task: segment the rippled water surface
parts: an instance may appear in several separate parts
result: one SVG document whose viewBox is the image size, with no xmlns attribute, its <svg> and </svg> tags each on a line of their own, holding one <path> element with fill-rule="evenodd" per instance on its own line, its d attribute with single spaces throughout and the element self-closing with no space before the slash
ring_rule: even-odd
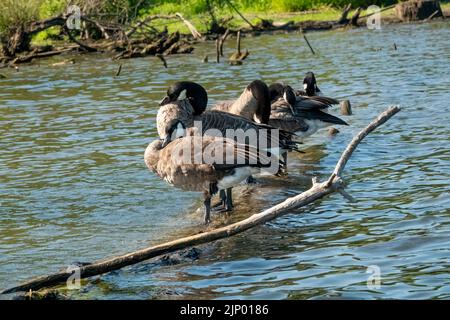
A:
<svg viewBox="0 0 450 320">
<path fill-rule="evenodd" d="M 450 52 L 449 22 L 388 26 L 379 31 L 359 30 L 311 33 L 307 36 L 318 54 L 313 57 L 299 34 L 245 38 L 242 45 L 252 52 L 243 66 L 200 62 L 207 52 L 213 60 L 213 43 L 200 45 L 192 55 L 172 56 L 168 58 L 169 69 L 163 69 L 159 60 L 153 57 L 124 61 L 121 76 L 114 77 L 118 64 L 103 56 L 77 56 L 75 65 L 51 66 L 55 62 L 68 58 L 62 56 L 40 61 L 17 72 L 3 69 L 6 78 L 0 80 L 0 288 L 7 288 L 33 276 L 54 272 L 76 261 L 93 261 L 201 231 L 201 195 L 174 189 L 147 171 L 143 161 L 144 148 L 156 134 L 155 123 L 158 102 L 170 82 L 188 79 L 198 81 L 208 89 L 211 102 L 235 98 L 248 82 L 258 77 L 269 82 L 281 80 L 298 87 L 305 71 L 316 71 L 320 88 L 329 96 L 352 101 L 354 115 L 344 118 L 351 126 L 342 128 L 337 136 L 330 138 L 325 130 L 305 142 L 305 154 L 291 156 L 288 178 L 264 178 L 257 187 L 240 187 L 235 189 L 236 210 L 231 215 L 213 216 L 215 226 L 237 221 L 309 188 L 313 175 L 324 179 L 332 170 L 343 148 L 358 131 L 389 105 L 399 104 L 404 110 L 373 133 L 360 146 L 344 170 L 349 192 L 358 200 L 351 204 L 338 195 L 331 196 L 246 233 L 199 248 L 199 260 L 181 259 L 181 263 L 170 265 L 166 262 L 150 261 L 102 276 L 86 283 L 80 291 L 66 292 L 73 299 L 228 298 L 272 299 L 325 298 L 450 298 L 450 108 Z M 381 287 L 368 289 L 366 268 L 377 265 L 381 272 Z M 230 40 L 226 54 L 230 54 L 234 40 Z"/>
</svg>

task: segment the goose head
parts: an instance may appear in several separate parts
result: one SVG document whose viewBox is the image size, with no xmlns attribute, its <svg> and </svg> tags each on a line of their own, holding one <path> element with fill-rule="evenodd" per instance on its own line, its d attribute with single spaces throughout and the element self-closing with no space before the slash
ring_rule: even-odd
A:
<svg viewBox="0 0 450 320">
<path fill-rule="evenodd" d="M 188 100 L 194 110 L 194 115 L 199 115 L 205 111 L 207 104 L 208 99 L 206 90 L 200 85 L 194 82 L 186 81 L 182 81 L 173 83 L 167 90 L 167 96 L 160 102 L 160 106 L 175 102 L 178 100 Z"/>
<path fill-rule="evenodd" d="M 269 89 L 270 93 L 270 99 L 272 103 L 281 98 L 283 98 L 288 104 L 292 106 L 295 105 L 296 101 L 296 97 L 293 88 L 288 85 L 285 85 L 281 83 L 275 83 L 270 85 Z"/>
<path fill-rule="evenodd" d="M 307 72 L 304 78 L 303 83 L 303 87 L 308 97 L 309 96 L 315 96 L 317 92 L 320 92 L 320 90 L 317 85 L 316 79 L 314 73 L 310 71 L 311 72 Z"/>
<path fill-rule="evenodd" d="M 186 136 L 186 126 L 180 121 L 176 119 L 175 120 L 171 122 L 167 127 L 166 125 L 166 130 L 163 140 L 162 138 L 161 148 L 163 148 L 169 144 L 172 141 L 179 138 Z"/>
<path fill-rule="evenodd" d="M 279 98 L 283 97 L 284 85 L 284 84 L 283 84 L 279 82 L 276 83 L 272 83 L 269 87 L 270 99 L 272 103 L 279 99 Z"/>
<path fill-rule="evenodd" d="M 270 116 L 271 108 L 270 92 L 268 86 L 264 82 L 259 80 L 254 80 L 247 86 L 247 90 L 250 91 L 257 102 L 257 107 L 255 112 L 254 117 L 259 123 L 268 124 Z"/>
</svg>

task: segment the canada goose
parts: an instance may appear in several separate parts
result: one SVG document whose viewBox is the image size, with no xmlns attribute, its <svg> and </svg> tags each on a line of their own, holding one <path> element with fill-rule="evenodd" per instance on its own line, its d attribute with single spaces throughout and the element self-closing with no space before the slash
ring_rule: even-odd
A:
<svg viewBox="0 0 450 320">
<path fill-rule="evenodd" d="M 186 128 L 196 127 L 204 135 L 211 135 L 230 138 L 244 144 L 248 144 L 268 151 L 276 155 L 289 150 L 299 151 L 297 144 L 292 138 L 294 134 L 262 123 L 256 123 L 244 117 L 217 110 L 211 110 L 205 111 L 207 103 L 207 93 L 203 87 L 193 82 L 177 82 L 170 86 L 157 114 L 157 127 L 158 133 L 163 142 L 163 147 L 173 140 L 175 132 L 175 137 Z M 268 92 L 266 92 L 265 103 L 265 113 L 261 111 L 257 117 L 266 123 L 270 104 L 268 97 Z M 248 99 L 250 95 L 260 97 L 260 84 L 249 87 L 248 92 L 243 94 Z M 228 211 L 232 209 L 230 202 L 225 200 L 226 194 L 231 194 L 231 189 L 226 192 L 221 191 L 220 196 L 222 200 L 223 210 Z M 253 101 L 256 110 L 260 107 L 260 103 Z M 273 174 L 278 173 L 280 168 L 278 166 Z"/>
<path fill-rule="evenodd" d="M 241 116 L 259 123 L 267 124 L 270 116 L 270 96 L 269 89 L 263 81 L 259 80 L 254 80 L 247 86 L 238 99 L 234 100 L 226 101 L 221 102 L 212 107 L 212 110 L 222 111 Z"/>
<path fill-rule="evenodd" d="M 339 104 L 339 101 L 333 98 L 326 97 L 322 96 L 309 96 L 297 95 L 296 90 L 292 89 L 289 85 L 285 85 L 278 82 L 279 83 L 274 83 L 269 86 L 269 91 L 271 102 L 272 104 L 279 99 L 283 99 L 291 105 L 295 105 L 296 108 L 313 109 L 319 109 L 325 111 L 330 107 L 335 104 Z"/>
<path fill-rule="evenodd" d="M 160 108 L 157 115 L 157 130 L 160 137 L 166 144 L 171 141 L 175 129 L 181 129 L 181 124 L 186 128 L 194 127 L 194 124 L 201 126 L 201 130 L 202 134 L 214 135 L 225 137 L 231 133 L 237 133 L 229 130 L 241 130 L 244 132 L 253 131 L 257 140 L 249 143 L 255 146 L 260 145 L 260 138 L 265 138 L 267 147 L 273 147 L 275 143 L 279 142 L 279 149 L 298 150 L 297 144 L 292 139 L 294 134 L 262 123 L 256 123 L 244 117 L 226 112 L 215 110 L 206 110 L 207 102 L 207 91 L 201 86 L 192 82 L 176 82 L 169 87 L 167 95 L 160 104 Z M 259 113 L 258 117 L 265 122 L 268 117 L 268 110 Z M 273 136 L 274 131 L 278 133 L 280 137 Z M 270 104 L 270 99 L 265 105 Z"/>
<path fill-rule="evenodd" d="M 163 148 L 163 140 L 156 140 L 150 143 L 146 149 L 144 159 L 148 168 L 170 184 L 186 190 L 203 192 L 204 200 L 204 224 L 210 223 L 211 197 L 219 190 L 227 190 L 227 202 L 232 206 L 231 188 L 238 184 L 252 174 L 254 168 L 258 169 L 270 165 L 272 157 L 260 152 L 255 148 L 247 145 L 241 145 L 230 139 L 210 136 L 190 135 L 173 140 Z M 229 155 L 233 155 L 233 162 L 219 160 L 228 159 Z M 213 161 L 208 161 L 206 155 L 214 155 Z"/>
<path fill-rule="evenodd" d="M 279 83 L 275 83 L 270 86 L 270 91 L 272 103 L 271 108 L 271 114 L 269 124 L 287 131 L 294 132 L 301 139 L 305 138 L 313 134 L 318 130 L 334 124 L 344 125 L 348 125 L 346 122 L 339 118 L 325 112 L 322 110 L 329 107 L 336 100 L 331 98 L 323 97 L 306 97 L 298 96 L 294 99 L 292 98 L 294 90 L 290 87 Z"/>
<path fill-rule="evenodd" d="M 303 80 L 303 90 L 299 90 L 295 91 L 296 95 L 307 96 L 321 96 L 323 95 L 321 91 L 317 85 L 317 82 L 315 76 L 313 72 L 309 71 L 310 72 L 307 72 Z"/>
</svg>

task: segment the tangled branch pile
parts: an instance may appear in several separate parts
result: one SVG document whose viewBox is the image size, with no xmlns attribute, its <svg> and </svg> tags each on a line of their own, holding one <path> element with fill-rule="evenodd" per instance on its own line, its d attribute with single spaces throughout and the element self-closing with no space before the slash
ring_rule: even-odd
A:
<svg viewBox="0 0 450 320">
<path fill-rule="evenodd" d="M 180 19 L 187 25 L 196 40 L 202 36 L 181 14 L 166 16 L 151 16 L 133 25 L 131 21 L 135 20 L 139 7 L 145 1 L 116 0 L 112 1 L 98 0 L 81 0 L 69 1 L 61 0 L 61 8 L 57 9 L 58 14 L 46 19 L 39 19 L 40 5 L 47 0 L 30 1 L 24 0 L 3 0 L 0 4 L 0 63 L 7 63 L 12 65 L 31 61 L 35 58 L 45 57 L 73 50 L 85 52 L 110 52 L 115 53 L 114 58 L 120 59 L 160 54 L 164 55 L 180 53 L 189 53 L 193 51 L 192 42 L 178 33 L 169 34 L 167 30 L 159 31 L 151 26 L 151 21 L 158 19 Z M 66 42 L 60 47 L 51 45 L 37 46 L 32 46 L 32 38 L 41 32 L 53 29 L 52 36 L 57 40 L 68 39 L 71 43 Z M 68 5 L 77 5 L 81 10 L 67 10 Z M 136 2 L 136 6 L 130 6 L 131 2 Z M 69 23 L 75 24 L 76 28 L 71 27 Z"/>
</svg>

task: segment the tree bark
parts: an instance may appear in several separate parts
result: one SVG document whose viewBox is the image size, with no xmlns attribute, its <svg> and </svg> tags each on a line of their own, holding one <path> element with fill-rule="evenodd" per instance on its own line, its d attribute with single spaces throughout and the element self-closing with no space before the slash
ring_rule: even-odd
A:
<svg viewBox="0 0 450 320">
<path fill-rule="evenodd" d="M 358 26 L 358 21 L 362 8 L 360 7 L 358 7 L 354 14 L 352 16 L 350 20 L 350 24 L 354 26 Z"/>
<path fill-rule="evenodd" d="M 349 21 L 348 17 L 347 19 L 348 14 L 351 9 L 351 3 L 348 3 L 347 6 L 345 6 L 341 15 L 341 16 L 337 22 L 339 24 L 347 24 Z"/>
<path fill-rule="evenodd" d="M 432 16 L 435 17 L 442 17 L 443 15 L 440 5 L 440 2 L 437 0 L 411 0 L 413 1 L 404 2 L 400 3 L 395 6 L 395 13 L 397 17 L 403 21 L 410 21 L 423 20 L 427 19 Z"/>
</svg>

